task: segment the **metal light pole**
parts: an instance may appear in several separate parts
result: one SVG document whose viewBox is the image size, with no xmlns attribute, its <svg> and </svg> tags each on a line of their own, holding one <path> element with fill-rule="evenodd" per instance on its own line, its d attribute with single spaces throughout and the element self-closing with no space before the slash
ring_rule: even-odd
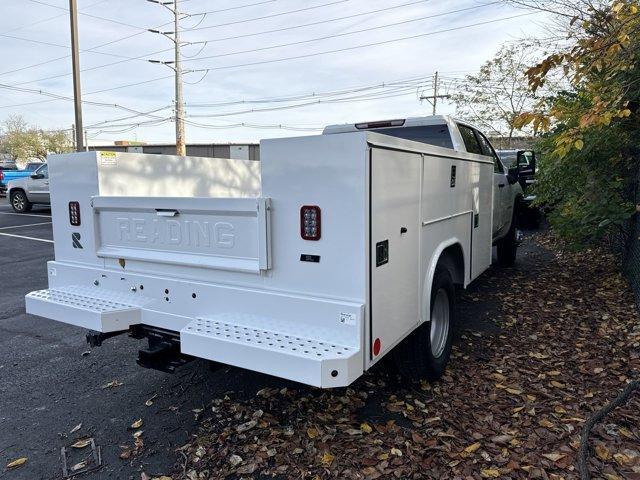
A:
<svg viewBox="0 0 640 480">
<path fill-rule="evenodd" d="M 82 115 L 81 95 L 80 70 L 78 39 L 77 10 L 77 4 L 76 0 L 69 0 L 71 40 L 73 77 L 74 100 L 75 118 L 75 140 L 76 152 L 84 151 L 84 147 Z"/>
</svg>

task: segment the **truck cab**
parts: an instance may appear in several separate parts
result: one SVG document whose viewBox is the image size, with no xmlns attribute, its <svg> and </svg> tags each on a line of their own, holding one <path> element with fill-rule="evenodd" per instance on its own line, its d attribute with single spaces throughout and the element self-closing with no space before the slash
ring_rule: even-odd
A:
<svg viewBox="0 0 640 480">
<path fill-rule="evenodd" d="M 498 246 L 498 261 L 503 265 L 511 265 L 515 260 L 517 246 L 521 236 L 516 224 L 516 212 L 522 202 L 523 192 L 517 170 L 508 170 L 502 160 L 485 135 L 474 125 L 447 115 L 430 116 L 327 126 L 322 134 L 334 134 L 367 130 L 404 139 L 463 152 L 491 157 L 494 164 L 493 187 L 493 212 L 492 231 L 493 243 Z"/>
</svg>

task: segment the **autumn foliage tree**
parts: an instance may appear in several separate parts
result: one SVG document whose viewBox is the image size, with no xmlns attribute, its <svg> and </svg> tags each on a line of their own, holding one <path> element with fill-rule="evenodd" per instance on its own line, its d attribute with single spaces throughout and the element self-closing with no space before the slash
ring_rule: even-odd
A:
<svg viewBox="0 0 640 480">
<path fill-rule="evenodd" d="M 553 11 L 566 20 L 566 36 L 560 47 L 527 71 L 530 86 L 537 92 L 553 75 L 562 75 L 569 87 L 539 100 L 533 109 L 519 115 L 518 125 L 529 125 L 545 136 L 540 146 L 543 152 L 537 187 L 538 202 L 551 207 L 550 219 L 556 230 L 577 246 L 607 238 L 622 238 L 629 242 L 629 221 L 635 215 L 640 157 L 639 89 L 640 83 L 640 21 L 638 0 L 623 0 L 596 4 L 582 0 L 571 3 L 557 0 L 524 1 L 517 3 L 540 9 Z"/>
<path fill-rule="evenodd" d="M 509 147 L 514 135 L 529 135 L 532 131 L 527 125 L 517 122 L 522 113 L 532 108 L 535 101 L 535 95 L 529 87 L 525 70 L 533 61 L 533 55 L 537 50 L 531 42 L 504 44 L 494 56 L 483 64 L 477 74 L 467 75 L 462 83 L 456 85 L 458 92 L 452 98 L 456 106 L 456 114 L 482 127 L 490 136 L 503 138 Z"/>
</svg>

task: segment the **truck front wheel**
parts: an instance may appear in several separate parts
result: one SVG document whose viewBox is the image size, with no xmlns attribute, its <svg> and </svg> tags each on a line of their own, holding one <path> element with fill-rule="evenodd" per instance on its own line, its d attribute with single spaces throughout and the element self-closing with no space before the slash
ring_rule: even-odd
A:
<svg viewBox="0 0 640 480">
<path fill-rule="evenodd" d="M 32 205 L 29 201 L 25 193 L 21 190 L 18 190 L 11 193 L 10 200 L 13 210 L 18 213 L 25 213 L 31 210 Z"/>
<path fill-rule="evenodd" d="M 510 266 L 514 265 L 516 258 L 518 243 L 518 232 L 516 224 L 516 214 L 514 213 L 509 231 L 507 233 L 504 238 L 500 239 L 497 243 L 497 253 L 498 263 L 502 266 Z"/>
<path fill-rule="evenodd" d="M 393 352 L 394 361 L 401 375 L 414 380 L 426 378 L 431 381 L 437 380 L 443 375 L 449 360 L 452 346 L 454 319 L 455 291 L 454 286 L 450 272 L 442 266 L 438 266 L 435 273 L 431 293 L 431 320 L 422 324 L 396 347 Z"/>
</svg>

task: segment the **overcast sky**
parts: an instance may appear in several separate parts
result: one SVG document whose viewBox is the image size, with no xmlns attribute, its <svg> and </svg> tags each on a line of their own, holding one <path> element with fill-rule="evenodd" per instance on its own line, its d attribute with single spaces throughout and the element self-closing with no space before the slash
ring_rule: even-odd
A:
<svg viewBox="0 0 640 480">
<path fill-rule="evenodd" d="M 197 70 L 185 75 L 185 102 L 188 108 L 187 142 L 233 142 L 256 141 L 263 138 L 314 133 L 306 130 L 328 124 L 431 114 L 431 106 L 418 100 L 419 92 L 431 94 L 431 77 L 437 69 L 444 78 L 461 77 L 478 69 L 504 42 L 539 34 L 544 17 L 493 0 L 181 0 L 180 11 L 192 15 L 181 20 L 184 42 L 207 42 L 184 46 L 184 71 Z M 174 125 L 170 121 L 174 91 L 173 73 L 167 66 L 149 63 L 148 59 L 173 60 L 171 40 L 145 30 L 151 28 L 173 31 L 171 13 L 161 6 L 142 0 L 78 0 L 83 101 L 110 104 L 106 106 L 84 103 L 84 120 L 92 143 L 124 139 L 154 142 L 175 142 Z M 69 128 L 74 121 L 71 72 L 68 6 L 67 0 L 2 0 L 0 20 L 0 119 L 14 113 L 43 128 Z M 301 130 L 231 127 L 240 123 L 263 126 L 284 126 Z M 440 104 L 437 113 L 453 113 L 453 107 L 445 101 Z M 373 86 L 403 81 L 380 89 Z M 269 99 L 259 103 L 234 103 Z M 342 90 L 342 95 L 323 95 Z M 315 105 L 309 94 L 317 93 Z M 149 115 L 133 117 L 142 111 Z M 155 123 L 136 127 L 141 122 Z M 57 100 L 49 94 L 65 97 Z"/>
</svg>

